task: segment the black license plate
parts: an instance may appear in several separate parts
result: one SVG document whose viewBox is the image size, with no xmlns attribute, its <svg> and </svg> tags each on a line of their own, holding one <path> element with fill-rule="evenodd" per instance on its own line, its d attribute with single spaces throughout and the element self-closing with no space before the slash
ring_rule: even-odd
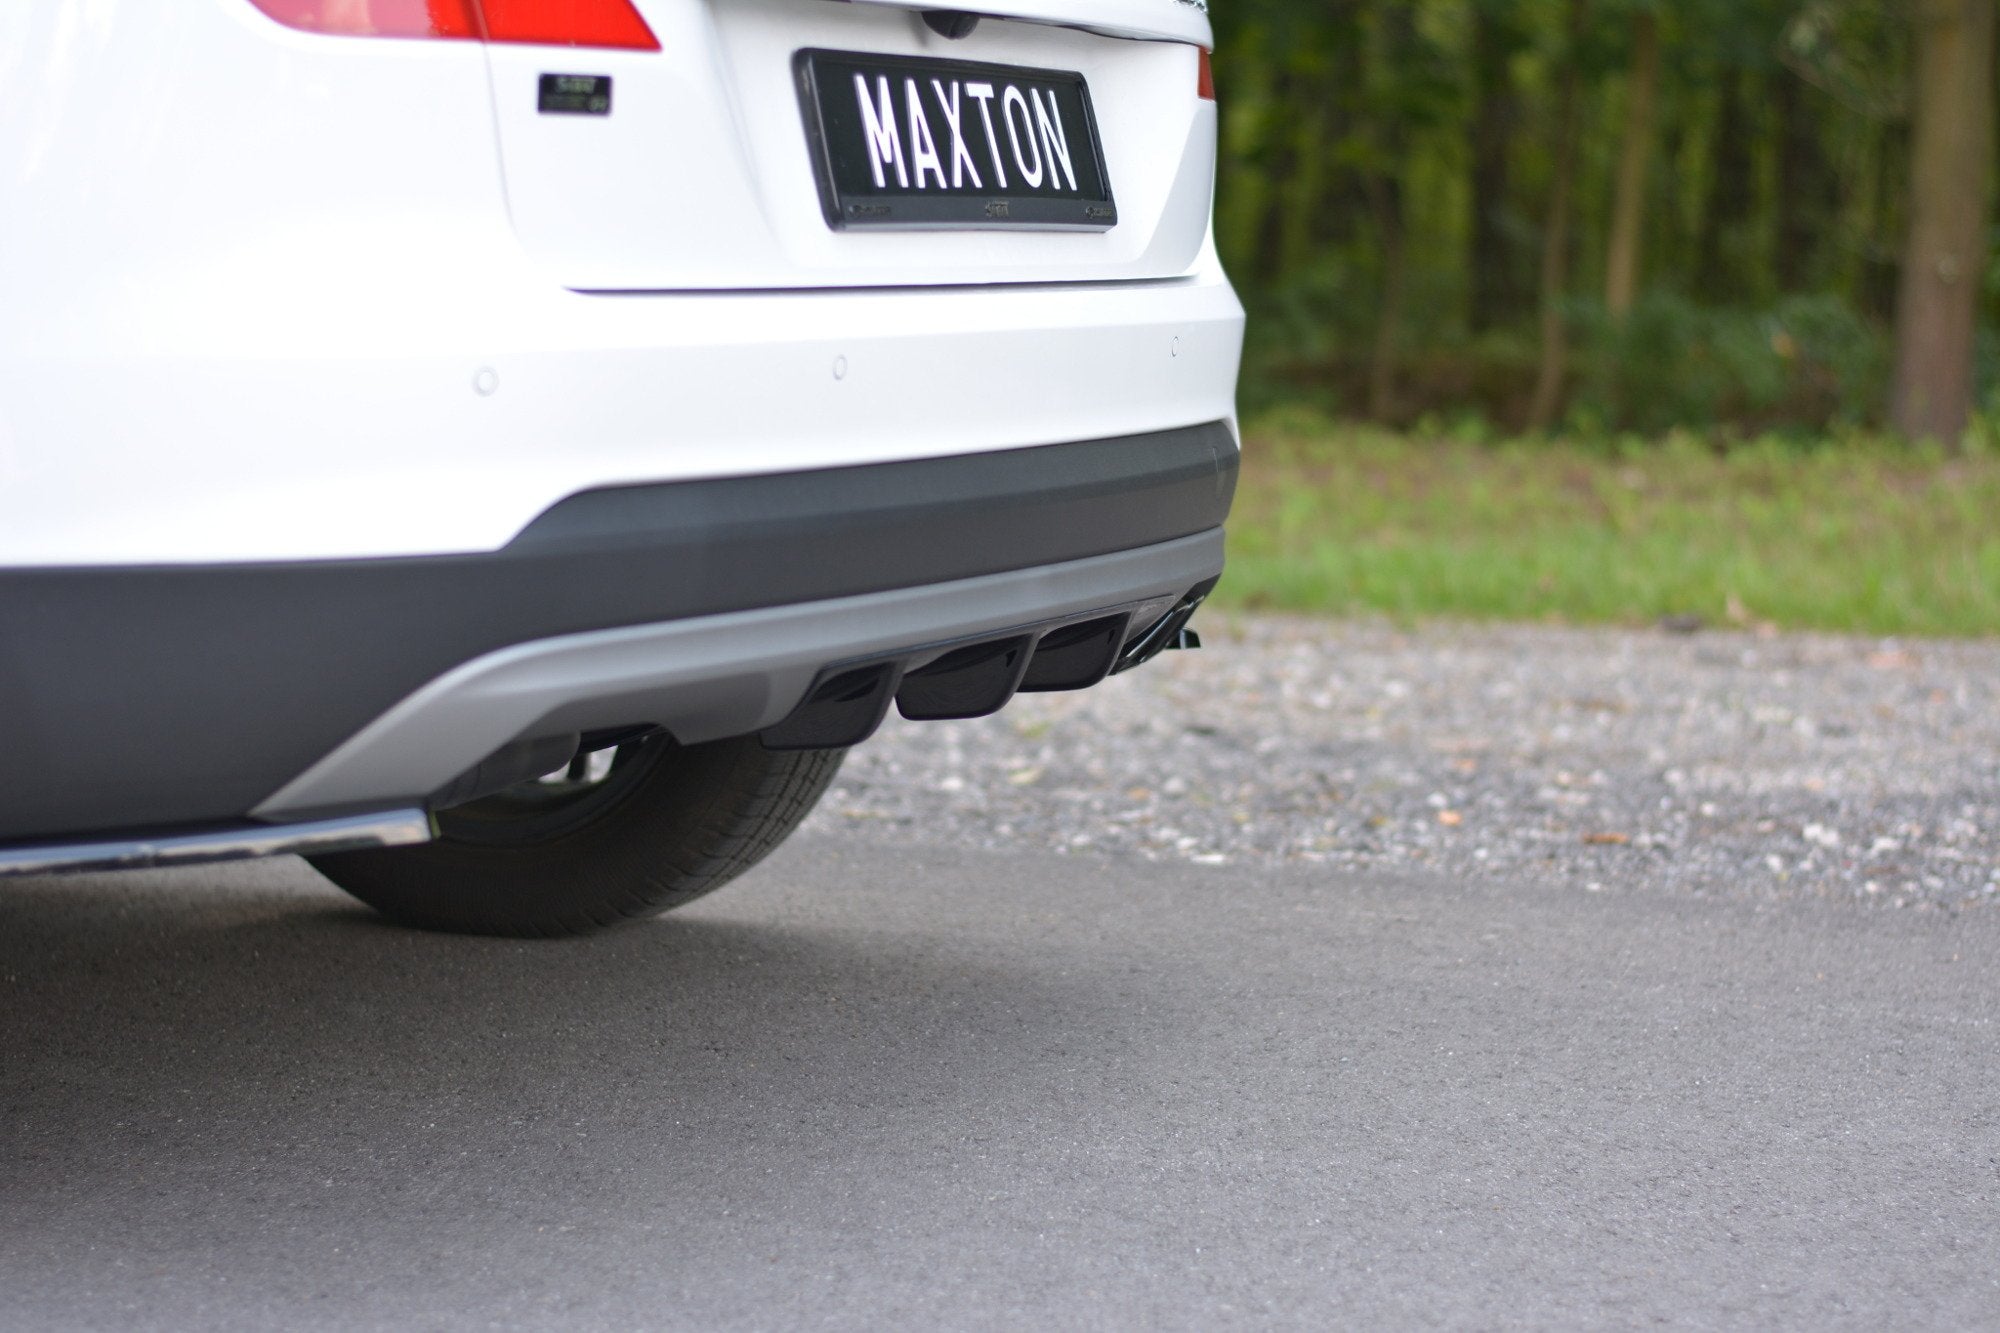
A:
<svg viewBox="0 0 2000 1333">
<path fill-rule="evenodd" d="M 969 228 L 1107 230 L 1118 218 L 1086 82 L 1079 73 L 988 64 L 807 49 L 796 56 L 796 71 L 826 219 L 836 229 L 888 228 L 927 229 Z"/>
</svg>

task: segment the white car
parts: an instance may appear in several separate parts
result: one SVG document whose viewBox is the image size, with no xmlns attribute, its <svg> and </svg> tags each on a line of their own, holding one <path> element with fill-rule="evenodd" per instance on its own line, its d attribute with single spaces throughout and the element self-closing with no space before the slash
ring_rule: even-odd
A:
<svg viewBox="0 0 2000 1333">
<path fill-rule="evenodd" d="M 780 842 L 893 705 L 915 720 L 990 714 L 1019 690 L 1083 689 L 1173 643 L 1219 573 L 1238 453 L 1233 407 L 1243 313 L 1216 259 L 1209 225 L 1216 132 L 1205 9 L 1186 0 L 987 0 L 960 12 L 876 0 L 6 0 L 0 19 L 0 875 L 295 852 L 390 916 L 439 929 L 562 934 L 663 910 L 717 886 Z"/>
</svg>

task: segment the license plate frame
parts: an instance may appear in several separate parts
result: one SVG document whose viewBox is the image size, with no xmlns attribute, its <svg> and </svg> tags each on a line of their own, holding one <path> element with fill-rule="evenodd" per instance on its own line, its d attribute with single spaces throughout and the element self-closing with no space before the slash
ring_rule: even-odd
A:
<svg viewBox="0 0 2000 1333">
<path fill-rule="evenodd" d="M 917 230 L 1106 231 L 1117 224 L 1117 209 L 1088 82 L 1081 72 L 949 59 L 810 48 L 794 53 L 794 69 L 824 220 L 835 231 Z M 885 127 L 881 113 L 886 105 L 893 123 Z M 921 115 L 911 114 L 912 89 Z"/>
</svg>

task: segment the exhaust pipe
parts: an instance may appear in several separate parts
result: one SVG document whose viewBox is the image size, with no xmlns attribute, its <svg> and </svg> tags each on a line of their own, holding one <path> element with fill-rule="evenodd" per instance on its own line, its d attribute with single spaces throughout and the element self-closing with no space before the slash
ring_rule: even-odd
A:
<svg viewBox="0 0 2000 1333">
<path fill-rule="evenodd" d="M 1189 622 L 1212 591 L 1218 580 L 1213 580 L 1193 590 L 1167 614 L 1125 648 L 1112 674 L 1120 674 L 1145 664 L 1164 651 L 1200 649 L 1201 643 L 1199 635 L 1189 627 Z"/>
</svg>

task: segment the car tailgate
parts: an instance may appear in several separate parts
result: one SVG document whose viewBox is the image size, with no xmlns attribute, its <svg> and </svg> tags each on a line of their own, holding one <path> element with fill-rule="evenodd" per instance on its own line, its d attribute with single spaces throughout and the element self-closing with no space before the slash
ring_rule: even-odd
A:
<svg viewBox="0 0 2000 1333">
<path fill-rule="evenodd" d="M 637 0 L 662 49 L 645 52 L 497 45 L 489 49 L 510 215 L 521 242 L 562 285 L 585 290 L 697 290 L 1118 281 L 1182 276 L 1200 260 L 1207 234 L 1215 142 L 1214 105 L 1197 96 L 1199 48 L 1211 40 L 1203 11 L 1177 0 L 995 0 L 972 33 L 954 41 L 934 31 L 917 9 L 888 0 Z M 1053 231 L 996 224 L 944 230 L 841 229 L 829 223 L 795 57 L 809 49 L 1074 72 L 1086 82 L 1116 209 L 1116 223 L 1100 230 Z M 542 89 L 549 78 L 583 80 L 565 86 L 603 89 L 609 98 L 598 114 L 549 109 Z"/>
</svg>

